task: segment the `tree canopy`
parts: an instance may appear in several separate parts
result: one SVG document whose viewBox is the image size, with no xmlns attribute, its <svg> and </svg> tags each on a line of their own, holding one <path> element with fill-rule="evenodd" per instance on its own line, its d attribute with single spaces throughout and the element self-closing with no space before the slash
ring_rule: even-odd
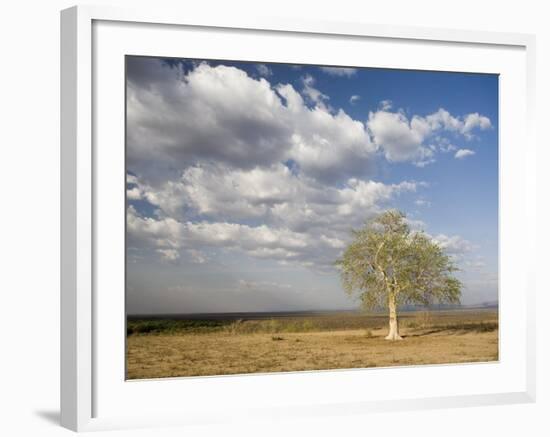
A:
<svg viewBox="0 0 550 437">
<path fill-rule="evenodd" d="M 405 214 L 396 210 L 389 210 L 366 222 L 363 228 L 352 231 L 353 240 L 346 248 L 342 256 L 336 263 L 340 268 L 342 284 L 345 291 L 350 295 L 358 295 L 364 307 L 369 309 L 387 306 L 390 310 L 390 331 L 393 310 L 396 324 L 396 307 L 407 304 L 456 303 L 460 302 L 462 284 L 453 274 L 458 270 L 454 261 L 435 241 L 422 231 L 412 231 L 407 222 Z"/>
</svg>

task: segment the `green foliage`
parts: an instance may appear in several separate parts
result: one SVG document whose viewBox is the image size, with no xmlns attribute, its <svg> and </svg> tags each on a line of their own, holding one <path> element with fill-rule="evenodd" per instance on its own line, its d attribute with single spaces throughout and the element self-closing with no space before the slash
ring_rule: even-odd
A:
<svg viewBox="0 0 550 437">
<path fill-rule="evenodd" d="M 384 315 L 369 315 L 358 313 L 335 313 L 334 314 L 303 316 L 295 316 L 259 319 L 236 319 L 200 320 L 156 319 L 127 319 L 127 335 L 155 335 L 166 334 L 170 335 L 189 334 L 208 334 L 216 332 L 234 335 L 249 334 L 261 334 L 304 333 L 318 331 L 333 331 L 351 329 L 361 329 L 367 326 L 376 327 L 383 323 Z"/>
<path fill-rule="evenodd" d="M 367 222 L 363 228 L 352 231 L 353 239 L 344 252 L 343 257 L 336 262 L 340 269 L 343 288 L 350 295 L 358 295 L 363 307 L 367 309 L 386 307 L 390 298 L 395 300 L 398 305 L 409 304 L 459 303 L 460 299 L 462 284 L 454 275 L 457 269 L 451 257 L 443 252 L 441 247 L 421 231 L 411 231 L 403 212 L 390 210 Z"/>
<path fill-rule="evenodd" d="M 144 334 L 160 334 L 195 333 L 210 332 L 220 330 L 224 327 L 224 321 L 208 320 L 184 320 L 162 319 L 139 319 L 137 320 L 127 320 L 127 335 Z"/>
<path fill-rule="evenodd" d="M 237 319 L 225 327 L 225 331 L 230 334 L 232 335 L 236 335 L 242 333 L 243 321 L 242 319 Z"/>
</svg>

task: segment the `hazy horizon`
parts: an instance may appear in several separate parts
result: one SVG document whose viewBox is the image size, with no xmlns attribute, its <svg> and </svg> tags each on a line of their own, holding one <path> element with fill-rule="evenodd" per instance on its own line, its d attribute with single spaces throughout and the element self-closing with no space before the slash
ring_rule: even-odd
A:
<svg viewBox="0 0 550 437">
<path fill-rule="evenodd" d="M 219 318 L 224 320 L 230 318 L 238 319 L 243 317 L 250 318 L 266 318 L 292 316 L 305 315 L 316 315 L 346 313 L 355 313 L 371 315 L 378 315 L 383 318 L 387 318 L 387 310 L 382 309 L 378 310 L 371 310 L 367 313 L 362 309 L 358 307 L 347 309 L 323 309 L 309 310 L 305 309 L 301 310 L 261 311 L 237 312 L 212 312 L 204 313 L 200 312 L 182 313 L 128 313 L 127 317 L 131 319 L 153 318 L 188 319 L 217 318 L 214 316 L 224 316 Z M 465 305 L 448 308 L 428 308 L 430 312 L 435 311 L 447 312 L 452 311 L 470 311 L 495 310 L 498 306 L 498 302 L 487 302 L 477 305 Z M 411 308 L 410 307 L 399 310 L 403 313 L 408 313 L 423 312 L 423 307 Z M 263 314 L 265 317 L 258 317 Z"/>
</svg>

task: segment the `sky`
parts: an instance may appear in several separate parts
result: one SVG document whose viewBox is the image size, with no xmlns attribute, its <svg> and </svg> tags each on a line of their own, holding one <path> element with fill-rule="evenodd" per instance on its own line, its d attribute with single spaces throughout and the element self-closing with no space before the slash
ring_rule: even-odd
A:
<svg viewBox="0 0 550 437">
<path fill-rule="evenodd" d="M 397 208 L 404 212 L 412 229 L 424 231 L 457 261 L 459 278 L 463 283 L 462 304 L 470 305 L 498 300 L 498 79 L 497 75 L 205 60 L 192 60 L 126 56 L 126 76 L 127 314 L 148 314 L 357 309 L 358 301 L 344 294 L 334 262 L 351 240 L 350 231 L 386 209 Z"/>
</svg>

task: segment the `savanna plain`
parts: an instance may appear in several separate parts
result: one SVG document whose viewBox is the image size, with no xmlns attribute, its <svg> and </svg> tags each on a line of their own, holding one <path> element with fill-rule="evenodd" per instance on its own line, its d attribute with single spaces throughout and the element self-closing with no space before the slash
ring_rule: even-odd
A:
<svg viewBox="0 0 550 437">
<path fill-rule="evenodd" d="M 143 317 L 129 316 L 127 322 L 127 379 L 141 379 L 171 377 L 343 369 L 434 364 L 485 362 L 498 361 L 498 309 L 477 309 L 410 311 L 400 313 L 399 328 L 403 341 L 387 341 L 388 323 L 386 314 L 366 314 L 354 311 L 332 312 L 224 314 Z"/>
</svg>

